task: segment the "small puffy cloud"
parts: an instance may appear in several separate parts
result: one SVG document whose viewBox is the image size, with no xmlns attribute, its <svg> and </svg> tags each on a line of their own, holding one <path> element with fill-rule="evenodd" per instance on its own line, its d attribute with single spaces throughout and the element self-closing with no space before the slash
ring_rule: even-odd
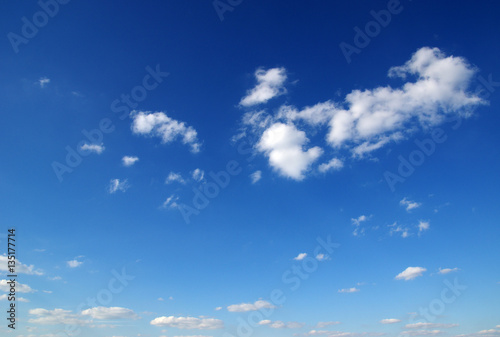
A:
<svg viewBox="0 0 500 337">
<path fill-rule="evenodd" d="M 31 293 L 36 291 L 29 286 L 25 284 L 20 283 L 16 281 L 15 286 L 16 292 L 23 293 Z M 0 291 L 9 292 L 10 292 L 10 285 L 9 280 L 3 279 L 1 280 L 0 281 Z"/>
<path fill-rule="evenodd" d="M 81 261 L 79 261 L 76 259 L 68 261 L 67 262 L 67 266 L 71 268 L 76 268 L 83 264 L 83 262 Z"/>
<path fill-rule="evenodd" d="M 261 178 L 262 174 L 263 173 L 259 170 L 257 171 L 256 171 L 250 175 L 250 176 L 252 183 L 253 184 L 257 183 Z"/>
<path fill-rule="evenodd" d="M 350 287 L 352 288 L 340 289 L 337 291 L 340 293 L 353 293 L 358 292 L 361 290 L 359 289 L 354 287 Z"/>
<path fill-rule="evenodd" d="M 439 272 L 437 273 L 442 274 L 444 274 L 442 275 L 447 274 L 453 272 L 459 271 L 460 269 L 456 267 L 454 268 L 439 268 Z"/>
<path fill-rule="evenodd" d="M 205 330 L 220 329 L 224 328 L 224 322 L 218 319 L 208 318 L 185 317 L 163 316 L 154 319 L 149 323 L 152 325 L 166 327 L 171 327 L 181 329 L 196 329 Z"/>
<path fill-rule="evenodd" d="M 205 172 L 202 170 L 198 168 L 192 172 L 192 177 L 195 181 L 199 182 L 203 180 L 204 178 Z"/>
<path fill-rule="evenodd" d="M 421 203 L 420 203 L 413 201 L 409 200 L 405 197 L 400 201 L 400 205 L 406 207 L 406 210 L 409 211 L 413 209 L 417 208 L 421 206 Z"/>
<path fill-rule="evenodd" d="M 130 187 L 127 179 L 123 180 L 117 179 L 111 179 L 109 184 L 108 187 L 108 192 L 111 194 L 113 194 L 117 192 L 118 191 L 124 192 Z"/>
<path fill-rule="evenodd" d="M 166 199 L 162 205 L 162 208 L 170 208 L 174 209 L 178 207 L 177 201 L 179 200 L 179 197 L 175 195 L 171 195 Z"/>
<path fill-rule="evenodd" d="M 182 178 L 181 174 L 173 172 L 170 172 L 165 181 L 166 184 L 170 184 L 174 182 L 179 182 L 177 183 L 185 184 L 185 180 Z"/>
<path fill-rule="evenodd" d="M 362 235 L 364 232 L 364 228 L 361 228 L 361 223 L 362 223 L 370 219 L 371 216 L 368 216 L 362 215 L 357 218 L 351 218 L 351 222 L 355 227 L 354 232 L 353 230 L 353 235 L 356 236 Z"/>
<path fill-rule="evenodd" d="M 36 317 L 28 320 L 28 322 L 33 324 L 56 325 L 62 324 L 71 325 L 83 325 L 89 323 L 90 321 L 81 319 L 81 316 L 75 314 L 68 310 L 59 309 L 49 310 L 40 308 L 29 310 L 29 314 Z"/>
<path fill-rule="evenodd" d="M 306 256 L 307 258 L 307 253 L 300 253 L 293 259 L 297 261 L 303 260 Z"/>
<path fill-rule="evenodd" d="M 85 143 L 79 148 L 83 151 L 93 152 L 99 154 L 101 154 L 105 149 L 103 143 L 99 144 L 91 144 Z"/>
<path fill-rule="evenodd" d="M 268 320 L 263 320 L 258 323 L 260 325 L 266 325 L 272 328 L 277 329 L 284 329 L 282 328 L 295 329 L 301 328 L 305 325 L 303 323 L 295 322 L 287 322 L 287 323 L 280 321 L 273 321 L 275 322 Z"/>
<path fill-rule="evenodd" d="M 192 127 L 187 125 L 183 122 L 178 121 L 169 117 L 163 112 L 137 111 L 132 111 L 131 116 L 133 120 L 131 128 L 134 134 L 152 137 L 158 137 L 162 139 L 162 143 L 166 144 L 174 141 L 180 139 L 182 143 L 191 147 L 191 152 L 196 153 L 200 151 L 201 144 L 198 139 L 197 131 Z"/>
<path fill-rule="evenodd" d="M 46 77 L 43 77 L 39 79 L 38 82 L 41 88 L 43 88 L 47 86 L 50 82 L 50 79 Z"/>
<path fill-rule="evenodd" d="M 22 297 L 17 297 L 16 295 L 16 301 L 28 303 L 29 302 L 31 302 L 27 299 Z M 8 294 L 2 294 L 4 295 L 0 295 L 0 301 L 5 301 L 3 300 L 7 301 L 9 296 Z"/>
<path fill-rule="evenodd" d="M 240 102 L 240 106 L 248 107 L 266 102 L 275 97 L 286 93 L 286 89 L 284 87 L 284 82 L 286 81 L 287 77 L 285 68 L 272 68 L 267 71 L 261 68 L 260 68 L 255 71 L 255 76 L 257 80 L 257 85 L 253 89 L 249 90 L 244 98 Z"/>
<path fill-rule="evenodd" d="M 419 323 L 406 324 L 404 328 L 407 329 L 426 329 L 445 328 L 451 328 L 459 326 L 458 324 L 449 324 L 439 323 L 421 322 L 417 322 Z"/>
<path fill-rule="evenodd" d="M 44 274 L 44 272 L 43 271 L 39 269 L 35 269 L 34 265 L 27 265 L 22 263 L 18 260 L 17 259 L 15 260 L 16 266 L 16 272 L 19 274 L 37 275 L 39 276 Z M 0 272 L 5 273 L 9 271 L 8 265 L 8 261 L 10 261 L 6 255 L 0 255 Z"/>
<path fill-rule="evenodd" d="M 219 306 L 220 307 L 216 307 L 215 310 L 215 311 L 219 311 L 223 309 L 223 308 Z"/>
<path fill-rule="evenodd" d="M 227 309 L 229 312 L 243 312 L 254 311 L 258 310 L 262 308 L 276 308 L 272 304 L 266 301 L 262 300 L 259 300 L 253 303 L 244 303 L 232 305 L 228 306 Z"/>
<path fill-rule="evenodd" d="M 298 181 L 303 180 L 312 163 L 316 161 L 323 152 L 321 148 L 316 146 L 305 150 L 305 144 L 309 141 L 304 132 L 299 130 L 292 124 L 275 123 L 268 128 L 262 135 L 256 148 L 261 152 L 265 153 L 269 160 L 270 165 L 281 175 Z"/>
<path fill-rule="evenodd" d="M 418 225 L 419 234 L 420 234 L 425 231 L 429 229 L 430 227 L 430 223 L 427 221 L 420 221 Z"/>
<path fill-rule="evenodd" d="M 320 164 L 318 168 L 318 169 L 321 173 L 325 173 L 329 171 L 333 171 L 342 169 L 344 165 L 343 161 L 337 158 L 332 158 L 329 162 Z"/>
<path fill-rule="evenodd" d="M 164 301 L 165 300 L 161 297 L 160 297 L 156 300 L 160 301 Z"/>
<path fill-rule="evenodd" d="M 395 277 L 396 280 L 404 280 L 406 281 L 415 279 L 417 277 L 422 276 L 423 273 L 428 270 L 426 268 L 418 267 L 409 267 Z"/>
<path fill-rule="evenodd" d="M 382 319 L 380 322 L 380 323 L 385 324 L 393 324 L 401 322 L 401 320 L 399 319 L 391 318 L 389 319 Z"/>
<path fill-rule="evenodd" d="M 325 261 L 329 259 L 329 256 L 321 253 L 319 254 L 317 254 L 315 258 L 319 261 Z"/>
<path fill-rule="evenodd" d="M 122 162 L 124 166 L 128 167 L 134 165 L 138 160 L 139 162 L 139 158 L 135 156 L 125 156 L 122 158 Z"/>
<path fill-rule="evenodd" d="M 134 320 L 140 318 L 133 310 L 121 307 L 95 307 L 88 309 L 84 310 L 80 313 L 84 316 L 89 316 L 95 319 L 102 320 L 127 319 L 132 319 Z"/>
</svg>

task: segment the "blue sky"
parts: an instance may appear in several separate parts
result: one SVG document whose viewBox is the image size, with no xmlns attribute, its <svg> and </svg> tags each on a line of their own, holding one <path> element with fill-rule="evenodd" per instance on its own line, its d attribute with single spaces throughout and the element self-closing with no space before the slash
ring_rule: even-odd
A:
<svg viewBox="0 0 500 337">
<path fill-rule="evenodd" d="M 498 33 L 499 5 L 495 2 L 372 1 L 302 2 L 249 0 L 120 2 L 44 0 L 30 3 L 12 2 L 4 3 L 0 23 L 3 36 L 0 52 L 1 163 L 0 168 L 0 307 L 7 318 L 8 299 L 6 234 L 9 228 L 16 228 L 17 290 L 15 331 L 2 319 L 1 336 L 153 336 L 272 337 L 313 336 L 337 337 L 376 336 L 500 336 L 500 290 L 498 208 L 500 70 Z"/>
</svg>

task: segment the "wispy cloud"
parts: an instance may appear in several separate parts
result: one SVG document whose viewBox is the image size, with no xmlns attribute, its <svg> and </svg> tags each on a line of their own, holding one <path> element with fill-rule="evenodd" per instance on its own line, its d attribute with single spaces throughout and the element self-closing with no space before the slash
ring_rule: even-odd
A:
<svg viewBox="0 0 500 337">
<path fill-rule="evenodd" d="M 108 192 L 111 194 L 113 194 L 117 192 L 118 191 L 125 192 L 130 186 L 127 179 L 123 180 L 117 179 L 111 179 L 108 188 Z"/>
<path fill-rule="evenodd" d="M 253 172 L 250 176 L 252 183 L 253 184 L 257 183 L 261 178 L 262 177 L 262 173 L 259 169 L 258 171 Z"/>
<path fill-rule="evenodd" d="M 105 148 L 103 144 L 92 144 L 84 143 L 80 148 L 81 150 L 95 153 L 100 154 L 105 150 Z"/>
<path fill-rule="evenodd" d="M 253 303 L 244 303 L 231 305 L 226 308 L 230 312 L 243 312 L 254 311 L 258 310 L 262 308 L 274 308 L 274 306 L 270 303 L 266 301 L 262 300 L 259 300 Z"/>
<path fill-rule="evenodd" d="M 259 104 L 264 103 L 275 97 L 286 93 L 286 89 L 284 87 L 284 83 L 287 79 L 286 70 L 283 68 L 274 68 L 267 70 L 260 68 L 254 73 L 258 83 L 253 89 L 248 91 L 246 96 L 240 101 L 240 105 L 247 107 Z"/>
<path fill-rule="evenodd" d="M 400 205 L 406 207 L 406 211 L 410 211 L 413 209 L 417 208 L 421 206 L 421 203 L 420 203 L 413 201 L 409 200 L 405 197 L 400 201 Z"/>
</svg>

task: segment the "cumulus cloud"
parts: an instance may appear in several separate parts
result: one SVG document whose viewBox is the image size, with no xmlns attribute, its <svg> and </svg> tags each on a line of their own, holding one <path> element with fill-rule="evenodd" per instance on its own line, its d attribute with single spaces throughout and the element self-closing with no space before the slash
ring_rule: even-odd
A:
<svg viewBox="0 0 500 337">
<path fill-rule="evenodd" d="M 385 324 L 393 324 L 401 322 L 401 320 L 399 319 L 391 318 L 389 319 L 382 319 L 380 322 L 380 323 Z"/>
<path fill-rule="evenodd" d="M 274 97 L 284 94 L 286 90 L 283 85 L 287 78 L 286 71 L 284 68 L 272 68 L 267 71 L 261 68 L 258 68 L 255 73 L 255 77 L 257 80 L 257 85 L 253 89 L 249 90 L 244 98 L 240 102 L 241 106 L 247 107 L 263 103 L 265 103 Z"/>
<path fill-rule="evenodd" d="M 295 329 L 302 328 L 304 325 L 304 323 L 294 322 L 288 322 L 286 323 L 282 321 L 277 321 L 263 320 L 258 323 L 260 325 L 265 325 L 275 329 L 284 329 L 282 328 Z"/>
<path fill-rule="evenodd" d="M 308 130 L 315 134 L 324 134 L 324 144 L 337 154 L 341 151 L 348 151 L 353 158 L 363 158 L 392 143 L 403 141 L 419 130 L 427 130 L 442 123 L 451 117 L 469 117 L 475 107 L 487 103 L 469 89 L 471 81 L 476 71 L 464 58 L 446 55 L 437 48 L 424 47 L 417 50 L 405 64 L 388 69 L 388 76 L 403 83 L 399 87 L 383 86 L 362 90 L 353 90 L 340 101 L 329 100 L 299 109 L 290 105 L 283 105 L 274 113 L 268 113 L 264 110 L 248 112 L 241 118 L 244 127 L 240 135 L 255 136 L 259 139 L 255 147 L 269 157 L 270 164 L 283 176 L 301 180 L 307 172 L 307 168 L 319 157 L 325 147 L 321 144 L 311 144 L 312 153 L 306 154 L 302 148 L 307 138 L 305 132 L 300 138 L 303 142 L 294 143 L 297 156 L 285 154 L 293 151 L 278 151 L 270 155 L 274 147 L 266 147 L 262 137 L 268 137 L 280 129 L 284 134 L 287 130 L 290 136 Z M 249 105 L 266 101 L 256 97 L 272 97 L 274 94 L 260 95 L 258 88 L 266 88 L 265 84 L 251 90 L 242 102 Z M 334 161 L 321 164 L 318 170 L 327 172 L 339 168 L 340 162 Z M 279 92 L 268 88 L 261 92 Z M 414 205 L 405 205 L 411 209 Z M 284 164 L 287 159 L 290 163 Z"/>
<path fill-rule="evenodd" d="M 418 225 L 419 234 L 420 234 L 425 231 L 429 229 L 430 227 L 430 223 L 427 221 L 420 221 Z"/>
<path fill-rule="evenodd" d="M 20 283 L 16 281 L 15 286 L 16 292 L 23 293 L 31 293 L 36 291 L 29 286 L 25 284 Z M 1 280 L 0 281 L 0 291 L 6 292 L 10 292 L 10 284 L 7 282 L 10 280 L 3 279 Z"/>
<path fill-rule="evenodd" d="M 259 170 L 257 171 L 256 171 L 250 175 L 250 176 L 252 183 L 253 184 L 257 183 L 261 178 L 262 174 L 263 173 Z"/>
<path fill-rule="evenodd" d="M 318 169 L 321 173 L 325 173 L 331 171 L 339 170 L 343 168 L 344 164 L 340 159 L 336 158 L 332 158 L 329 162 L 320 164 L 318 168 Z"/>
<path fill-rule="evenodd" d="M 421 206 L 421 203 L 420 203 L 413 201 L 409 200 L 405 197 L 400 201 L 400 205 L 406 207 L 406 210 L 409 211 L 413 209 L 417 208 Z"/>
<path fill-rule="evenodd" d="M 165 183 L 168 184 L 175 182 L 177 182 L 183 184 L 185 183 L 185 181 L 179 173 L 170 172 L 166 179 L 165 178 Z"/>
<path fill-rule="evenodd" d="M 299 253 L 294 259 L 294 260 L 299 261 L 303 260 L 306 256 L 307 258 L 307 253 Z"/>
<path fill-rule="evenodd" d="M 427 269 L 426 268 L 418 267 L 408 267 L 402 272 L 398 274 L 395 278 L 397 280 L 404 280 L 406 281 L 415 279 L 417 277 L 422 276 L 425 271 L 427 271 Z"/>
<path fill-rule="evenodd" d="M 180 329 L 198 329 L 205 330 L 220 329 L 224 328 L 224 322 L 218 319 L 208 318 L 185 317 L 163 316 L 153 319 L 150 323 L 151 325 L 177 328 Z"/>
<path fill-rule="evenodd" d="M 282 176 L 296 180 L 300 180 L 304 179 L 306 173 L 309 169 L 311 164 L 316 161 L 324 151 L 319 147 L 313 147 L 306 150 L 304 147 L 309 140 L 306 136 L 305 132 L 298 130 L 294 125 L 279 123 L 275 123 L 264 132 L 256 148 L 268 157 L 270 165 Z"/>
<path fill-rule="evenodd" d="M 158 137 L 162 139 L 162 143 L 166 144 L 174 141 L 180 139 L 182 143 L 191 147 L 191 152 L 196 153 L 200 151 L 201 144 L 198 139 L 197 131 L 192 127 L 187 125 L 183 122 L 178 121 L 169 117 L 163 112 L 137 111 L 132 111 L 131 116 L 133 120 L 131 128 L 134 134 L 142 135 L 152 137 Z"/>
<path fill-rule="evenodd" d="M 30 302 L 28 299 L 21 297 L 17 297 L 16 295 L 16 301 L 23 302 L 27 303 Z M 4 295 L 0 295 L 0 301 L 5 301 L 3 300 L 7 301 L 9 297 L 9 295 L 7 294 L 2 294 Z"/>
<path fill-rule="evenodd" d="M 43 77 L 39 79 L 38 82 L 41 88 L 43 88 L 50 83 L 50 79 L 46 77 Z"/>
<path fill-rule="evenodd" d="M 454 268 L 439 268 L 439 274 L 444 274 L 442 275 L 447 274 L 453 272 L 459 271 L 460 269 L 456 267 Z"/>
<path fill-rule="evenodd" d="M 204 178 L 205 172 L 202 170 L 198 168 L 192 172 L 192 177 L 195 181 L 199 182 L 203 180 Z"/>
<path fill-rule="evenodd" d="M 124 166 L 128 167 L 134 165 L 139 159 L 138 157 L 134 156 L 125 156 L 122 158 L 122 162 Z"/>
<path fill-rule="evenodd" d="M 130 187 L 127 179 L 123 180 L 117 179 L 111 179 L 108 188 L 108 192 L 111 194 L 113 194 L 117 192 L 118 191 L 124 192 Z"/>
<path fill-rule="evenodd" d="M 226 308 L 230 312 L 243 312 L 254 311 L 258 310 L 262 308 L 276 308 L 272 304 L 266 301 L 262 300 L 259 300 L 253 303 L 244 303 L 231 305 Z"/>
<path fill-rule="evenodd" d="M 79 261 L 76 259 L 68 261 L 67 262 L 67 266 L 71 268 L 75 268 L 78 267 L 84 263 L 80 261 Z"/>
<path fill-rule="evenodd" d="M 83 151 L 93 152 L 99 154 L 101 154 L 105 149 L 104 145 L 102 143 L 100 144 L 91 144 L 85 143 L 79 148 Z"/>
<path fill-rule="evenodd" d="M 43 271 L 39 269 L 35 269 L 34 265 L 27 265 L 22 263 L 18 260 L 16 258 L 15 262 L 16 266 L 15 271 L 19 274 L 37 275 L 39 276 L 44 274 L 44 272 Z M 6 255 L 0 255 L 0 272 L 5 273 L 9 271 L 8 265 L 8 261 L 10 261 Z"/>
<path fill-rule="evenodd" d="M 88 309 L 84 310 L 80 313 L 84 316 L 89 316 L 95 319 L 103 320 L 126 319 L 132 319 L 134 320 L 140 318 L 133 310 L 121 307 L 95 307 Z"/>
<path fill-rule="evenodd" d="M 360 290 L 360 289 L 353 287 L 349 288 L 341 289 L 338 290 L 339 293 L 352 293 L 359 292 Z"/>
<path fill-rule="evenodd" d="M 33 324 L 56 325 L 60 324 L 73 325 L 83 325 L 91 322 L 83 319 L 80 316 L 73 313 L 69 310 L 59 309 L 49 310 L 41 308 L 38 308 L 29 310 L 29 314 L 36 317 L 28 320 L 28 322 Z"/>
</svg>

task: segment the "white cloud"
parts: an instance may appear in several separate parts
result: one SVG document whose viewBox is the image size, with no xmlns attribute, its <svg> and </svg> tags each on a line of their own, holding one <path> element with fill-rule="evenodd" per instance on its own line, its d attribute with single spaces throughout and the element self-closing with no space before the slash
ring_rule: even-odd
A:
<svg viewBox="0 0 500 337">
<path fill-rule="evenodd" d="M 405 197 L 400 201 L 400 205 L 405 206 L 407 211 L 409 211 L 413 209 L 417 208 L 421 206 L 421 203 L 420 203 L 413 201 L 409 200 Z"/>
<path fill-rule="evenodd" d="M 183 184 L 185 183 L 185 181 L 182 177 L 181 174 L 173 172 L 170 172 L 165 181 L 166 184 L 171 184 L 169 183 L 177 182 Z"/>
<path fill-rule="evenodd" d="M 23 302 L 27 303 L 30 302 L 28 299 L 21 297 L 17 297 L 16 295 L 16 301 Z M 8 300 L 9 296 L 8 294 L 2 294 L 4 295 L 0 295 L 0 301 Z"/>
<path fill-rule="evenodd" d="M 408 267 L 402 272 L 398 274 L 394 279 L 399 280 L 403 279 L 406 281 L 415 279 L 417 277 L 422 276 L 423 273 L 428 270 L 426 268 L 418 267 Z"/>
<path fill-rule="evenodd" d="M 354 287 L 350 287 L 352 288 L 340 289 L 337 291 L 340 293 L 353 293 L 358 292 L 361 290 L 359 289 Z"/>
<path fill-rule="evenodd" d="M 364 90 L 353 90 L 338 102 L 330 100 L 306 107 L 301 110 L 289 105 L 283 105 L 273 114 L 262 111 L 247 112 L 242 119 L 244 127 L 239 136 L 254 136 L 262 140 L 256 145 L 257 149 L 269 156 L 274 147 L 264 147 L 262 138 L 279 125 L 283 130 L 285 124 L 295 134 L 300 132 L 306 126 L 315 134 L 324 132 L 324 142 L 310 145 L 315 151 L 308 158 L 302 150 L 303 142 L 294 145 L 298 156 L 287 156 L 281 151 L 277 152 L 274 159 L 269 162 L 281 175 L 299 180 L 303 178 L 307 167 L 315 161 L 322 152 L 323 144 L 329 144 L 336 152 L 347 151 L 355 158 L 361 158 L 387 146 L 391 143 L 406 139 L 419 130 L 427 130 L 444 122 L 450 117 L 469 117 L 475 107 L 487 103 L 468 89 L 476 70 L 465 59 L 446 55 L 436 48 L 422 47 L 404 65 L 389 69 L 388 76 L 403 81 L 400 87 L 381 86 Z M 324 164 L 320 169 L 334 168 Z M 298 169 L 293 162 L 298 162 L 302 164 Z M 283 160 L 288 159 L 291 163 L 283 164 Z M 247 98 L 249 102 L 261 100 Z M 307 139 L 304 132 L 302 139 Z M 289 159 L 299 157 L 294 161 Z"/>
<path fill-rule="evenodd" d="M 48 84 L 50 83 L 50 79 L 46 77 L 43 77 L 39 79 L 38 82 L 41 88 L 43 88 Z"/>
<path fill-rule="evenodd" d="M 15 262 L 15 266 L 16 273 L 20 274 L 37 275 L 39 276 L 44 274 L 44 272 L 43 271 L 39 269 L 35 269 L 34 265 L 27 265 L 22 263 L 16 259 Z M 6 255 L 0 255 L 0 272 L 5 272 L 5 273 L 9 272 L 8 263 L 8 261 L 10 261 Z"/>
<path fill-rule="evenodd" d="M 316 161 L 323 152 L 320 147 L 313 147 L 304 151 L 305 144 L 309 141 L 304 132 L 297 129 L 294 125 L 279 123 L 275 123 L 268 128 L 263 134 L 257 146 L 258 151 L 265 153 L 268 156 L 270 165 L 283 176 L 301 181 L 305 177 L 304 175 L 309 169 L 311 164 Z"/>
<path fill-rule="evenodd" d="M 259 170 L 257 171 L 256 171 L 250 175 L 250 176 L 252 183 L 253 184 L 257 183 L 261 178 L 262 174 L 263 173 Z"/>
<path fill-rule="evenodd" d="M 389 225 L 387 226 L 390 227 L 390 232 L 388 233 L 392 236 L 395 233 L 401 233 L 401 237 L 404 238 L 406 238 L 410 236 L 411 235 L 408 228 L 397 224 L 397 222 L 393 223 L 395 224 Z"/>
<path fill-rule="evenodd" d="M 393 324 L 401 322 L 401 320 L 399 319 L 391 318 L 389 319 L 382 319 L 380 322 L 380 323 L 385 324 Z"/>
<path fill-rule="evenodd" d="M 425 231 L 429 229 L 430 227 L 430 223 L 427 221 L 420 221 L 418 225 L 419 234 L 420 234 Z"/>
<path fill-rule="evenodd" d="M 417 322 L 419 323 L 406 324 L 404 328 L 409 329 L 418 329 L 447 328 L 451 328 L 459 326 L 458 324 L 449 324 L 439 323 L 421 322 Z"/>
<path fill-rule="evenodd" d="M 36 291 L 29 286 L 25 284 L 20 283 L 16 281 L 15 286 L 16 292 L 23 293 L 31 293 Z M 0 281 L 0 291 L 9 292 L 10 292 L 10 283 L 7 282 L 10 280 L 3 279 L 1 280 Z"/>
<path fill-rule="evenodd" d="M 83 325 L 88 323 L 91 321 L 84 320 L 78 315 L 74 314 L 69 310 L 58 309 L 50 310 L 39 308 L 29 310 L 29 314 L 38 317 L 36 318 L 29 319 L 29 323 L 37 324 L 52 325 L 62 324 L 71 325 Z"/>
<path fill-rule="evenodd" d="M 131 116 L 133 120 L 131 128 L 133 133 L 136 134 L 153 137 L 154 136 L 161 138 L 164 144 L 172 142 L 177 139 L 181 139 L 182 143 L 191 147 L 191 152 L 195 153 L 199 152 L 201 145 L 198 139 L 197 132 L 193 127 L 187 125 L 183 122 L 178 121 L 169 117 L 163 112 L 137 111 L 132 111 Z"/>
<path fill-rule="evenodd" d="M 138 157 L 134 156 L 125 156 L 122 158 L 122 162 L 124 166 L 128 167 L 134 165 L 139 159 Z"/>
<path fill-rule="evenodd" d="M 369 220 L 371 217 L 372 216 L 368 216 L 362 215 L 357 218 L 351 218 L 351 222 L 355 227 L 353 234 L 354 236 L 358 236 L 364 234 L 365 231 L 364 228 L 361 228 L 361 223 L 362 223 Z"/>
<path fill-rule="evenodd" d="M 287 322 L 287 323 L 280 321 L 273 321 L 275 322 L 268 320 L 263 320 L 258 323 L 260 325 L 266 325 L 272 328 L 277 329 L 284 329 L 282 328 L 295 329 L 301 328 L 305 325 L 303 323 L 295 322 Z"/>
<path fill-rule="evenodd" d="M 439 268 L 439 274 L 444 274 L 442 275 L 447 274 L 453 272 L 459 271 L 460 269 L 456 267 L 454 268 Z"/>
<path fill-rule="evenodd" d="M 53 277 L 48 277 L 48 279 L 54 281 L 63 279 L 59 276 L 55 276 Z"/>
<path fill-rule="evenodd" d="M 329 162 L 320 164 L 318 168 L 318 169 L 321 173 L 325 173 L 329 171 L 332 171 L 339 170 L 343 168 L 344 164 L 340 159 L 336 158 L 332 158 Z"/>
<path fill-rule="evenodd" d="M 338 321 L 329 321 L 327 322 L 318 322 L 316 325 L 317 328 L 324 328 L 328 326 L 337 325 L 342 323 Z"/>
<path fill-rule="evenodd" d="M 121 307 L 95 307 L 88 309 L 84 310 L 80 313 L 84 316 L 89 316 L 95 319 L 103 320 L 126 319 L 132 319 L 134 320 L 140 318 L 133 310 Z"/>
<path fill-rule="evenodd" d="M 401 335 L 414 336 L 432 336 L 442 334 L 442 331 L 438 330 L 413 330 L 411 331 L 403 331 L 400 333 Z"/>
<path fill-rule="evenodd" d="M 219 306 L 220 307 L 216 307 L 215 310 L 218 311 L 222 310 L 223 308 Z"/>
<path fill-rule="evenodd" d="M 124 192 L 130 187 L 127 179 L 120 181 L 120 179 L 111 179 L 108 188 L 108 192 L 111 194 L 113 194 L 117 192 L 118 191 Z"/>
<path fill-rule="evenodd" d="M 307 253 L 299 253 L 298 256 L 297 256 L 293 259 L 297 261 L 303 260 L 306 256 L 307 258 Z"/>
<path fill-rule="evenodd" d="M 81 150 L 86 151 L 93 152 L 99 154 L 101 154 L 105 149 L 103 143 L 99 144 L 92 144 L 84 143 L 80 148 Z"/>
<path fill-rule="evenodd" d="M 177 202 L 179 199 L 179 197 L 175 195 L 171 195 L 166 199 L 162 205 L 163 208 L 177 208 L 178 206 Z"/>
<path fill-rule="evenodd" d="M 329 260 L 329 256 L 321 253 L 316 255 L 316 259 L 319 261 L 324 261 Z"/>
<path fill-rule="evenodd" d="M 254 311 L 258 310 L 262 308 L 275 308 L 272 304 L 266 301 L 262 300 L 259 300 L 253 303 L 244 303 L 232 305 L 228 306 L 227 309 L 229 312 L 243 312 Z"/>
<path fill-rule="evenodd" d="M 284 68 L 272 68 L 267 71 L 261 68 L 256 70 L 255 74 L 258 84 L 253 89 L 249 90 L 244 98 L 240 101 L 240 105 L 247 107 L 263 103 L 265 103 L 274 97 L 284 94 L 286 90 L 283 85 L 287 78 L 286 71 Z"/>
<path fill-rule="evenodd" d="M 83 264 L 83 262 L 79 261 L 76 259 L 68 261 L 67 262 L 68 267 L 73 268 L 79 267 L 79 266 Z"/>
<path fill-rule="evenodd" d="M 205 172 L 202 170 L 198 168 L 192 172 L 192 177 L 195 181 L 199 182 L 203 180 L 204 178 Z"/>
<path fill-rule="evenodd" d="M 218 319 L 208 318 L 184 317 L 178 317 L 170 316 L 168 317 L 164 316 L 155 318 L 155 319 L 150 322 L 151 325 L 172 327 L 182 329 L 198 329 L 207 330 L 216 329 L 220 329 L 224 328 L 224 322 Z"/>
</svg>

